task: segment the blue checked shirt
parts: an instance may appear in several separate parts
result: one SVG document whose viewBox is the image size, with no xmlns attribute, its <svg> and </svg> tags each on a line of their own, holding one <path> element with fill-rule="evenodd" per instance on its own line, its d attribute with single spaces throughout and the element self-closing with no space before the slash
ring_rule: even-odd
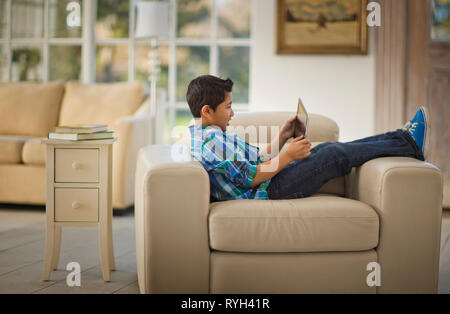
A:
<svg viewBox="0 0 450 314">
<path fill-rule="evenodd" d="M 231 132 L 224 132 L 219 128 L 214 126 L 194 125 L 189 127 L 191 134 L 191 153 L 194 159 L 200 162 L 208 173 L 210 181 L 210 192 L 213 199 L 219 201 L 239 199 L 268 199 L 268 195 L 266 190 L 271 180 L 261 183 L 258 187 L 250 188 L 257 171 L 257 165 L 263 162 L 262 158 L 258 156 L 259 148 L 249 144 L 236 134 Z"/>
</svg>

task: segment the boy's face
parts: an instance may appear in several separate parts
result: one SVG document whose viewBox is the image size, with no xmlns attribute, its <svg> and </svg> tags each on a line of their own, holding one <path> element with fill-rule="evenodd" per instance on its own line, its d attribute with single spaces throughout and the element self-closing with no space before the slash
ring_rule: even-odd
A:
<svg viewBox="0 0 450 314">
<path fill-rule="evenodd" d="M 234 113 L 231 107 L 232 103 L 232 92 L 226 92 L 226 96 L 223 102 L 218 106 L 215 111 L 208 106 L 204 106 L 201 112 L 202 120 L 202 124 L 209 125 L 215 125 L 219 127 L 224 131 L 226 131 L 226 129 L 229 124 L 229 122 L 234 115 Z"/>
</svg>

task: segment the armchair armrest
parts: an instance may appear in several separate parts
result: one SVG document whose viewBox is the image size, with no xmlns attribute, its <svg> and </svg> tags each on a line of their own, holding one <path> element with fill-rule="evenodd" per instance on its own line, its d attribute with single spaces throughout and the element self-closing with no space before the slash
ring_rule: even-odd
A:
<svg viewBox="0 0 450 314">
<path fill-rule="evenodd" d="M 381 270 L 381 286 L 377 288 L 378 293 L 436 293 L 438 284 L 441 226 L 442 211 L 443 181 L 442 175 L 439 169 L 432 165 L 415 159 L 403 157 L 388 157 L 373 160 L 356 169 L 353 175 L 353 193 L 352 198 L 359 200 L 373 207 L 379 215 L 380 221 L 380 232 L 379 243 L 377 248 L 378 260 Z"/>
<path fill-rule="evenodd" d="M 136 162 L 139 149 L 149 144 L 149 130 L 150 124 L 148 116 L 144 115 L 133 115 L 123 117 L 115 121 L 113 128 L 118 139 L 113 151 L 113 173 L 114 177 L 113 184 L 113 207 L 123 209 L 133 204 L 134 200 L 134 182 Z"/>
<path fill-rule="evenodd" d="M 153 145 L 141 149 L 138 156 L 136 174 L 135 210 L 136 255 L 140 293 L 209 293 L 209 261 L 210 255 L 208 238 L 207 221 L 209 209 L 209 179 L 207 174 L 200 163 L 191 160 L 186 151 L 186 147 L 181 145 Z M 173 154 L 175 148 L 178 154 Z"/>
</svg>

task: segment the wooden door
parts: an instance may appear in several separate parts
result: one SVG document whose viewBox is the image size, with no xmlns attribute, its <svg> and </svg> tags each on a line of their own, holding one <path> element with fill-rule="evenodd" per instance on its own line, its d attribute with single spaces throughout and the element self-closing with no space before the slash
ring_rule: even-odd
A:
<svg viewBox="0 0 450 314">
<path fill-rule="evenodd" d="M 406 97 L 405 112 L 407 117 L 411 117 L 420 105 L 425 104 L 429 110 L 431 118 L 431 152 L 428 161 L 441 169 L 444 179 L 444 207 L 450 208 L 450 82 L 450 40 L 436 40 L 432 38 L 432 4 L 430 0 L 408 0 L 408 22 L 406 85 Z"/>
<path fill-rule="evenodd" d="M 444 194 L 443 207 L 450 208 L 450 62 L 450 40 L 437 41 L 431 37 L 431 24 L 432 4 L 431 0 L 378 0 L 382 8 L 382 26 L 375 29 L 376 59 L 376 82 L 375 133 L 386 132 L 396 128 L 407 120 L 411 118 L 420 106 L 426 106 L 430 112 L 432 125 L 431 132 L 431 153 L 427 161 L 441 168 L 444 178 Z"/>
</svg>

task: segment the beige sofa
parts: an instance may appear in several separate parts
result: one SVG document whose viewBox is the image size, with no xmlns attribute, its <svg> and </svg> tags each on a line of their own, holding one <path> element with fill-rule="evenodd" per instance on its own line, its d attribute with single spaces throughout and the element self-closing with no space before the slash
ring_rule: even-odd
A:
<svg viewBox="0 0 450 314">
<path fill-rule="evenodd" d="M 440 170 L 428 163 L 409 158 L 393 157 L 375 159 L 354 170 L 347 176 L 331 180 L 314 196 L 302 199 L 274 201 L 270 200 L 243 200 L 209 203 L 209 184 L 208 175 L 199 163 L 191 160 L 184 145 L 172 146 L 151 146 L 140 149 L 137 166 L 135 212 L 136 252 L 139 285 L 141 293 L 437 293 L 442 205 L 442 176 Z M 237 114 L 232 121 L 232 126 L 266 125 L 279 127 L 292 113 L 248 113 Z M 311 118 L 310 138 L 314 143 L 338 140 L 338 128 L 334 121 L 314 114 Z M 368 282 L 380 280 L 381 286 L 368 286 Z M 372 262 L 379 262 L 380 268 L 373 266 Z"/>
<path fill-rule="evenodd" d="M 137 153 L 140 148 L 148 144 L 149 120 L 146 114 L 147 107 L 143 101 L 143 89 L 140 83 L 125 83 L 85 85 L 74 82 L 51 82 L 49 83 L 0 83 L 0 168 L 0 203 L 45 204 L 45 145 L 40 143 L 40 139 L 47 136 L 48 132 L 53 131 L 55 126 L 73 123 L 95 123 L 108 124 L 110 130 L 114 130 L 118 141 L 114 144 L 113 165 L 113 208 L 122 210 L 134 203 L 134 177 Z"/>
</svg>

